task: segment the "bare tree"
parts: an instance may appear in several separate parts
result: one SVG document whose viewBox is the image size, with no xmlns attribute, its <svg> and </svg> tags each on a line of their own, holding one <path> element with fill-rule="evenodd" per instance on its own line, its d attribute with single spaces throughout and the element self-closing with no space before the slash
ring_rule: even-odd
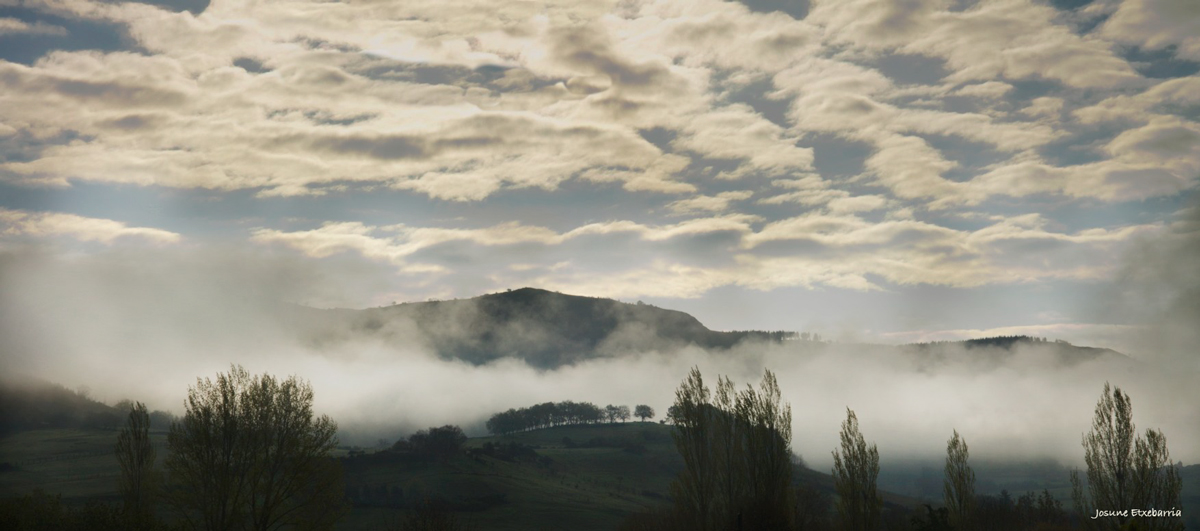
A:
<svg viewBox="0 0 1200 531">
<path fill-rule="evenodd" d="M 166 462 L 172 485 L 169 498 L 191 528 L 209 531 L 244 529 L 264 531 L 294 526 L 310 529 L 329 529 L 344 510 L 341 470 L 329 456 L 337 443 L 335 422 L 324 416 L 315 419 L 311 408 L 313 397 L 311 386 L 293 376 L 282 382 L 269 375 L 253 376 L 237 365 L 227 374 L 218 374 L 216 381 L 200 380 L 189 390 L 184 418 L 172 426 L 167 439 L 171 451 Z"/>
<path fill-rule="evenodd" d="M 1180 530 L 1184 527 L 1179 517 L 1163 517 L 1137 518 L 1130 510 L 1171 510 L 1181 507 L 1181 478 L 1171 462 L 1164 434 L 1153 429 L 1147 430 L 1144 438 L 1136 435 L 1130 398 L 1118 388 L 1113 388 L 1106 382 L 1102 396 L 1096 406 L 1091 431 L 1083 437 L 1087 475 L 1086 496 L 1078 472 L 1073 471 L 1071 477 L 1075 506 L 1085 523 L 1101 529 L 1116 529 L 1136 519 L 1141 527 L 1150 530 Z M 1118 513 L 1110 517 L 1089 518 L 1098 511 L 1113 511 Z"/>
<path fill-rule="evenodd" d="M 140 525 L 149 522 L 152 515 L 155 483 L 154 461 L 156 456 L 155 451 L 149 436 L 149 415 L 145 404 L 138 402 L 129 409 L 126 425 L 119 434 L 115 449 L 115 453 L 121 469 L 120 485 L 119 489 L 122 495 L 126 515 Z"/>
<path fill-rule="evenodd" d="M 849 531 L 875 531 L 880 527 L 882 501 L 876 489 L 879 467 L 879 456 L 877 448 L 874 444 L 868 447 L 860 431 L 855 413 L 847 407 L 847 419 L 843 422 L 840 434 L 841 444 L 841 452 L 833 451 L 834 463 L 833 475 L 835 487 L 838 497 L 835 504 L 842 529 Z"/>
<path fill-rule="evenodd" d="M 623 422 L 627 421 L 631 416 L 630 408 L 626 405 L 618 406 L 616 413 L 616 417 Z"/>
<path fill-rule="evenodd" d="M 969 452 L 967 444 L 955 430 L 947 445 L 947 457 L 945 467 L 944 492 L 944 502 L 949 514 L 949 520 L 954 529 L 961 531 L 969 531 L 974 529 L 975 475 L 968 462 Z"/>
</svg>

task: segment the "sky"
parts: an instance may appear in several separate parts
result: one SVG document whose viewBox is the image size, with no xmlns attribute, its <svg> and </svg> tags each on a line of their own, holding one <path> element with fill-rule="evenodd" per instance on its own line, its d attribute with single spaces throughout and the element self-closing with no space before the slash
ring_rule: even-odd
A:
<svg viewBox="0 0 1200 531">
<path fill-rule="evenodd" d="M 941 0 L 813 2 L 748 1 L 366 2 L 118 2 L 5 0 L 0 6 L 0 246 L 48 245 L 63 253 L 96 253 L 119 247 L 271 249 L 299 261 L 357 263 L 381 275 L 374 288 L 297 301 L 316 306 L 366 307 L 400 301 L 471 296 L 521 286 L 655 303 L 693 313 L 712 328 L 811 329 L 887 342 L 953 338 L 1017 330 L 1099 344 L 1133 322 L 1094 311 L 1134 245 L 1172 230 L 1193 202 L 1200 165 L 1200 7 L 1188 0 L 954 2 Z"/>
<path fill-rule="evenodd" d="M 650 385 L 680 379 L 692 361 L 752 381 L 762 364 L 691 357 L 568 368 L 553 378 L 519 365 L 475 369 L 420 357 L 393 368 L 376 346 L 365 346 L 335 370 L 326 357 L 301 355 L 269 325 L 266 300 L 344 309 L 463 297 L 528 286 L 688 311 L 712 329 L 806 330 L 843 343 L 896 343 L 1023 334 L 1117 349 L 1157 365 L 1132 379 L 1170 435 L 1194 428 L 1197 411 L 1179 409 L 1176 395 L 1200 368 L 1194 351 L 1200 296 L 1200 4 L 1191 0 L 1031 0 L 651 1 L 168 1 L 0 0 L 0 298 L 6 367 L 32 371 L 72 386 L 91 383 L 113 400 L 134 381 L 157 388 L 149 394 L 174 404 L 188 381 L 228 366 L 247 345 L 272 344 L 245 361 L 255 370 L 283 363 L 351 399 L 332 409 L 347 415 L 369 402 L 400 410 L 430 387 L 465 381 L 489 400 L 428 412 L 419 422 L 483 418 L 492 406 L 565 399 L 611 400 L 614 389 L 665 407 L 671 390 Z M 815 447 L 832 442 L 845 399 L 871 392 L 877 400 L 858 400 L 860 419 L 907 423 L 936 407 L 947 415 L 913 437 L 936 451 L 955 418 L 990 434 L 989 447 L 1075 445 L 1108 370 L 1059 372 L 1033 379 L 984 376 L 953 384 L 919 375 L 889 381 L 886 363 L 865 379 L 809 390 L 795 371 L 780 376 L 799 402 L 841 392 L 811 421 L 826 427 Z M 996 410 L 997 397 L 1019 402 L 1050 420 L 1017 432 L 1025 414 Z M 838 372 L 848 358 L 797 361 L 771 355 L 777 366 Z M 133 368 L 103 385 L 96 376 L 116 362 Z M 570 391 L 598 380 L 609 383 L 569 397 Z M 1037 391 L 1067 381 L 1065 396 Z"/>
<path fill-rule="evenodd" d="M 4 0 L 0 10 L 0 246 L 48 245 L 63 253 L 96 253 L 118 247 L 199 248 L 230 246 L 286 252 L 297 261 L 361 262 L 381 276 L 372 288 L 295 301 L 316 306 L 366 307 L 400 301 L 471 296 L 521 286 L 660 304 L 693 313 L 712 328 L 809 329 L 885 342 L 956 338 L 1008 332 L 1033 333 L 1098 344 L 1137 322 L 1094 311 L 1133 245 L 1171 230 L 1191 205 L 1200 167 L 1200 7 L 1188 0 L 955 2 L 938 0 L 819 2 L 748 1 L 368 2 L 117 2 Z"/>
</svg>

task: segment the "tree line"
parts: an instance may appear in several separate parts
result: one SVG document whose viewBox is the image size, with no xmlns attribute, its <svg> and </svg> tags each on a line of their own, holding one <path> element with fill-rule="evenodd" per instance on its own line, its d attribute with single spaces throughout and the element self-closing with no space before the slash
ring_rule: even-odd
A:
<svg viewBox="0 0 1200 531">
<path fill-rule="evenodd" d="M 1051 340 L 1045 337 L 1030 336 L 1024 335 L 1012 335 L 1008 336 L 997 336 L 964 340 L 942 340 L 926 342 L 911 343 L 905 346 L 922 347 L 948 345 L 983 346 L 1004 347 L 1006 348 L 1018 343 L 1043 343 L 1070 344 L 1062 340 Z"/>
<path fill-rule="evenodd" d="M 500 435 L 564 425 L 591 424 L 605 422 L 614 423 L 618 421 L 625 422 L 635 415 L 644 421 L 655 416 L 655 410 L 647 405 L 637 405 L 632 412 L 629 407 L 624 405 L 616 406 L 611 404 L 601 408 L 590 402 L 561 401 L 563 402 L 548 402 L 527 407 L 517 408 L 494 414 L 484 425 L 490 434 Z"/>
<path fill-rule="evenodd" d="M 909 510 L 887 511 L 877 485 L 880 463 L 878 447 L 866 441 L 854 411 L 848 408 L 840 433 L 840 447 L 834 450 L 832 476 L 835 494 L 831 504 L 822 494 L 793 482 L 790 405 L 782 401 L 776 377 L 767 370 L 759 386 L 737 391 L 727 378 L 719 377 L 715 389 L 707 387 L 698 369 L 693 369 L 681 384 L 668 414 L 674 425 L 675 442 L 685 467 L 671 486 L 672 504 L 647 513 L 634 514 L 622 524 L 621 531 L 721 530 L 896 531 L 996 531 L 1083 529 L 1091 531 L 1181 531 L 1181 477 L 1170 459 L 1163 433 L 1152 429 L 1137 435 L 1129 396 L 1106 384 L 1095 410 L 1091 431 L 1083 436 L 1086 478 L 1078 471 L 1071 474 L 1075 515 L 1069 515 L 1049 492 L 1023 494 L 1015 502 L 1006 490 L 998 497 L 977 495 L 967 440 L 955 429 L 947 442 L 942 507 L 924 506 L 924 513 L 910 514 Z"/>
<path fill-rule="evenodd" d="M 708 387 L 698 369 L 693 369 L 681 384 L 669 412 L 675 444 L 685 466 L 671 486 L 671 504 L 653 513 L 633 515 L 623 526 L 623 530 L 727 530 L 960 531 L 1088 529 L 1098 531 L 1181 531 L 1181 479 L 1160 430 L 1136 431 L 1130 396 L 1106 383 L 1094 412 L 1091 430 L 1082 437 L 1086 470 L 1072 473 L 1074 517 L 1047 491 L 1022 495 L 1014 501 L 1005 491 L 1000 497 L 977 495 L 967 439 L 955 429 L 947 441 L 942 507 L 926 506 L 924 514 L 888 513 L 876 484 L 881 464 L 877 445 L 867 442 L 854 411 L 847 408 L 831 473 L 835 495 L 832 500 L 792 479 L 799 463 L 791 448 L 791 406 L 784 401 L 775 375 L 767 370 L 758 386 L 738 390 L 728 378 L 718 377 L 715 388 Z M 347 508 L 340 464 L 330 456 L 337 443 L 335 422 L 312 412 L 313 390 L 308 383 L 293 376 L 285 380 L 235 367 L 213 380 L 202 379 L 188 389 L 184 415 L 170 425 L 166 457 L 160 468 L 150 439 L 151 415 L 143 403 L 132 403 L 113 450 L 121 470 L 119 508 L 97 503 L 71 510 L 59 498 L 37 493 L 15 501 L 0 502 L 0 518 L 8 529 L 185 529 L 220 531 L 291 529 L 330 529 Z M 567 401 L 511 410 L 493 417 L 488 429 L 516 431 L 564 424 L 627 420 L 630 408 Z M 406 449 L 438 456 L 458 452 L 466 438 L 461 429 L 450 425 L 421 431 L 403 441 Z M 634 408 L 643 419 L 655 416 L 647 405 Z M 157 505 L 162 504 L 174 523 L 164 523 Z"/>
</svg>

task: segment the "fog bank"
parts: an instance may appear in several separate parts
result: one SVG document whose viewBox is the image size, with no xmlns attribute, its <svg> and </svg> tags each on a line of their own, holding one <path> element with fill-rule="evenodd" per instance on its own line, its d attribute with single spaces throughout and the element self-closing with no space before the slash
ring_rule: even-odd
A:
<svg viewBox="0 0 1200 531">
<path fill-rule="evenodd" d="M 148 402 L 151 407 L 181 413 L 186 389 L 199 377 L 210 377 L 236 363 L 255 373 L 294 374 L 313 382 L 317 410 L 338 420 L 346 443 L 373 444 L 378 437 L 392 439 L 422 427 L 454 423 L 480 435 L 483 420 L 497 411 L 548 401 L 590 401 L 597 404 L 652 405 L 662 418 L 687 370 L 697 365 L 711 386 L 722 373 L 740 384 L 757 383 L 765 368 L 774 371 L 793 410 L 794 449 L 814 467 L 827 468 L 847 406 L 856 412 L 865 436 L 878 444 L 883 460 L 942 456 L 952 430 L 957 429 L 969 442 L 973 459 L 1054 458 L 1070 465 L 1082 463 L 1081 435 L 1089 429 L 1093 408 L 1106 380 L 1131 394 L 1138 429 L 1159 428 L 1166 434 L 1173 458 L 1190 464 L 1200 461 L 1200 396 L 1195 370 L 1164 358 L 1146 362 L 1113 357 L 1073 364 L 1062 364 L 1046 353 L 1054 345 L 1025 345 L 996 363 L 980 364 L 978 350 L 948 349 L 934 358 L 905 354 L 897 347 L 796 341 L 744 344 L 730 350 L 664 349 L 655 344 L 641 352 L 628 351 L 629 342 L 601 357 L 550 370 L 539 370 L 511 357 L 479 366 L 439 357 L 416 332 L 406 338 L 404 323 L 392 323 L 388 337 L 348 332 L 334 341 L 318 344 L 302 339 L 285 301 L 334 300 L 377 289 L 389 282 L 381 271 L 349 270 L 336 261 L 298 264 L 270 254 L 245 250 L 109 250 L 77 256 L 29 248 L 0 253 L 0 353 L 5 373 L 39 377 L 71 387 L 88 386 L 94 397 L 113 403 L 122 397 Z M 627 323 L 628 333 L 637 336 L 637 323 Z"/>
</svg>

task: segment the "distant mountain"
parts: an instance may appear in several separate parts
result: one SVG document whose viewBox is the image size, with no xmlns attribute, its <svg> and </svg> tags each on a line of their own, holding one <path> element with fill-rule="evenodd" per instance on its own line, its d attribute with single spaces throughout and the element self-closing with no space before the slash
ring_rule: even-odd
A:
<svg viewBox="0 0 1200 531">
<path fill-rule="evenodd" d="M 609 299 L 569 295 L 533 288 L 523 288 L 468 299 L 406 303 L 386 307 L 361 310 L 332 310 L 294 309 L 293 316 L 301 320 L 306 340 L 319 345 L 338 342 L 362 334 L 410 342 L 415 338 L 442 357 L 480 364 L 507 357 L 520 358 L 536 368 L 553 368 L 593 358 L 653 350 L 668 351 L 692 345 L 708 349 L 727 349 L 744 340 L 779 341 L 789 334 L 782 332 L 712 331 L 690 314 L 640 303 L 632 304 Z"/>
<path fill-rule="evenodd" d="M 1112 349 L 1072 345 L 1065 341 L 1027 336 L 999 336 L 957 341 L 947 341 L 911 344 L 900 347 L 906 354 L 916 357 L 919 365 L 930 365 L 953 361 L 957 358 L 966 357 L 971 364 L 983 367 L 996 366 L 1008 361 L 1024 352 L 1031 354 L 1041 361 L 1070 367 L 1086 362 L 1104 360 L 1130 365 L 1136 363 L 1132 359 Z"/>
<path fill-rule="evenodd" d="M 359 310 L 338 309 L 322 310 L 293 305 L 285 317 L 307 343 L 317 347 L 335 347 L 349 341 L 369 338 L 434 352 L 440 357 L 482 364 L 505 358 L 515 358 L 541 369 L 551 369 L 591 359 L 651 351 L 670 352 L 690 346 L 713 350 L 727 350 L 744 341 L 777 342 L 796 340 L 816 349 L 827 348 L 827 344 L 793 332 L 739 331 L 712 331 L 690 314 L 640 303 L 632 304 L 609 299 L 569 295 L 535 288 L 524 288 L 465 299 L 406 303 L 384 307 Z M 1023 352 L 1032 352 L 1040 360 L 1069 366 L 1096 359 L 1130 360 L 1118 352 L 1103 348 L 1080 347 L 1063 342 L 1020 336 L 894 346 L 882 345 L 848 345 L 844 347 L 885 355 L 912 356 L 915 366 L 933 368 L 945 362 L 966 361 L 983 369 L 996 366 Z"/>
</svg>

